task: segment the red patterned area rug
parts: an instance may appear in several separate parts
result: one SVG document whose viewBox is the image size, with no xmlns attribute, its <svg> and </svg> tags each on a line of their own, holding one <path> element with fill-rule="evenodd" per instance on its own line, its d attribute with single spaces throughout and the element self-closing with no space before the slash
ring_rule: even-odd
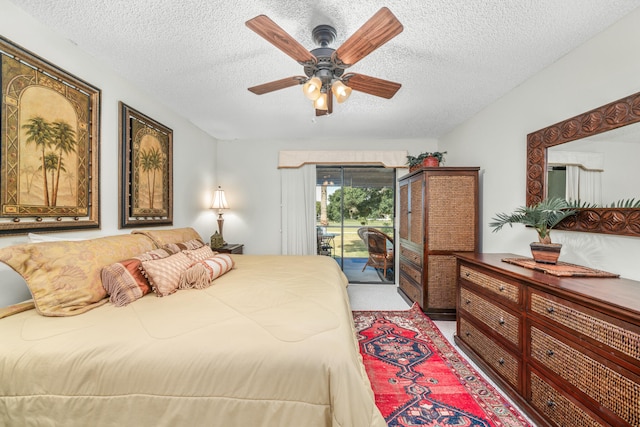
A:
<svg viewBox="0 0 640 427">
<path fill-rule="evenodd" d="M 460 355 L 442 335 L 436 326 L 415 304 L 411 309 L 404 311 L 353 311 L 362 358 L 373 388 L 377 404 L 389 427 L 428 426 L 444 427 L 449 426 L 530 426 L 517 409 L 512 405 L 470 365 Z"/>
</svg>

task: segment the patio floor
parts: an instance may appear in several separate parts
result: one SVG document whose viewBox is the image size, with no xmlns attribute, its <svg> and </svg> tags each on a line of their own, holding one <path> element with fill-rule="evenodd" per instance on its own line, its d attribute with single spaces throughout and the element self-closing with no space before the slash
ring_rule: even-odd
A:
<svg viewBox="0 0 640 427">
<path fill-rule="evenodd" d="M 375 269 L 369 266 L 363 270 L 363 268 L 366 262 L 367 258 L 344 258 L 343 271 L 351 283 L 393 284 L 394 282 L 392 276 L 390 280 L 385 280 L 382 276 L 382 274 L 377 272 Z M 342 260 L 339 258 L 335 258 L 338 263 Z"/>
</svg>

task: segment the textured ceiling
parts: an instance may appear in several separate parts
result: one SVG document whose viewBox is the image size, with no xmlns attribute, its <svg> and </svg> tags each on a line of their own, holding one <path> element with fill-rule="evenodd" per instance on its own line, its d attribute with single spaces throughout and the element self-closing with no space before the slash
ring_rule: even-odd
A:
<svg viewBox="0 0 640 427">
<path fill-rule="evenodd" d="M 377 139 L 438 138 L 521 83 L 639 6 L 640 0 L 389 0 L 385 1 L 289 0 L 10 0 L 15 4 L 101 61 L 216 138 L 227 140 L 244 139 L 373 138 Z M 355 91 L 347 102 L 335 105 L 333 115 L 316 118 L 311 104 L 296 86 L 259 96 L 247 91 L 248 87 L 304 73 L 300 65 L 245 26 L 245 21 L 260 14 L 268 16 L 309 50 L 316 48 L 310 30 L 318 24 L 332 24 L 338 33 L 334 48 L 339 46 L 382 6 L 388 7 L 405 27 L 403 32 L 348 70 L 401 83 L 402 87 L 393 99 L 387 100 Z M 46 52 L 35 52 L 46 59 Z"/>
</svg>

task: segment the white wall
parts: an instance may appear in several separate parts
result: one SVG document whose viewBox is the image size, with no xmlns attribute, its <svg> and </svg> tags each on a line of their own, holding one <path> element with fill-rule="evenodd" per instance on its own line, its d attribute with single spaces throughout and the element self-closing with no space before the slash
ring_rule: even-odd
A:
<svg viewBox="0 0 640 427">
<path fill-rule="evenodd" d="M 256 254 L 281 254 L 280 215 L 280 173 L 277 168 L 279 150 L 407 150 L 409 154 L 414 155 L 424 151 L 432 151 L 437 149 L 437 141 L 433 140 L 330 140 L 287 141 L 261 140 L 259 141 L 219 141 L 218 146 L 219 161 L 217 167 L 220 183 L 224 189 L 231 209 L 224 214 L 225 221 L 223 236 L 228 243 L 245 243 L 245 253 Z M 455 166 L 447 157 L 447 165 Z"/>
<path fill-rule="evenodd" d="M 637 10 L 518 87 L 440 140 L 441 149 L 448 150 L 449 158 L 458 163 L 476 163 L 483 168 L 481 217 L 482 229 L 482 250 L 486 252 L 511 252 L 530 257 L 528 243 L 537 239 L 534 231 L 521 226 L 509 227 L 493 234 L 487 224 L 497 212 L 508 212 L 525 203 L 526 135 L 532 132 L 634 93 L 640 91 L 640 24 L 640 10 Z M 624 277 L 640 280 L 638 257 L 640 253 L 640 238 L 588 233 L 553 231 L 553 240 L 564 245 L 561 260 L 619 273 Z"/>
<path fill-rule="evenodd" d="M 174 226 L 193 226 L 202 236 L 208 236 L 210 230 L 215 224 L 215 214 L 207 208 L 215 181 L 215 150 L 216 140 L 202 131 L 180 115 L 157 103 L 152 94 L 143 93 L 111 70 L 109 66 L 86 54 L 69 41 L 60 37 L 6 0 L 0 0 L 0 34 L 4 37 L 102 90 L 100 142 L 100 230 L 54 233 L 61 237 L 87 237 L 130 232 L 130 229 L 118 230 L 118 101 L 121 101 L 172 129 L 174 134 L 173 170 L 174 202 Z M 26 236 L 0 236 L 0 247 L 26 242 Z M 8 286 L 10 273 L 6 271 L 7 267 L 3 263 L 0 267 L 0 281 L 3 286 Z"/>
</svg>

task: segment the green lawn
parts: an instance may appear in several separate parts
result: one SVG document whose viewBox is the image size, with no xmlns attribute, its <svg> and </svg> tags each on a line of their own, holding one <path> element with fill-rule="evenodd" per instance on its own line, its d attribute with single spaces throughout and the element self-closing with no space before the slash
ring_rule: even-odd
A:
<svg viewBox="0 0 640 427">
<path fill-rule="evenodd" d="M 334 242 L 334 256 L 340 256 L 342 248 L 342 240 L 344 241 L 344 258 L 365 258 L 369 255 L 367 249 L 364 243 L 357 234 L 357 229 L 363 226 L 358 220 L 352 220 L 346 219 L 344 225 L 344 239 L 340 238 L 341 230 L 340 225 L 330 223 L 327 227 L 327 233 L 331 233 L 336 235 Z M 368 220 L 365 226 L 377 228 L 388 234 L 392 233 L 391 221 L 375 220 Z"/>
</svg>

